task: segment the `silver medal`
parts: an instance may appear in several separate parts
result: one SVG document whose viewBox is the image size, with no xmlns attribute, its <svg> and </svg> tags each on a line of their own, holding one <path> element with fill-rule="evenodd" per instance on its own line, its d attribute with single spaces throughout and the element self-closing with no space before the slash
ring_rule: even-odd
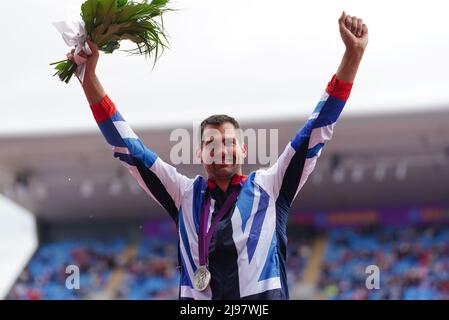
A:
<svg viewBox="0 0 449 320">
<path fill-rule="evenodd" d="M 206 266 L 199 266 L 195 272 L 194 274 L 193 285 L 195 290 L 201 291 L 205 290 L 209 284 L 211 277 L 211 275 L 209 271 Z"/>
</svg>

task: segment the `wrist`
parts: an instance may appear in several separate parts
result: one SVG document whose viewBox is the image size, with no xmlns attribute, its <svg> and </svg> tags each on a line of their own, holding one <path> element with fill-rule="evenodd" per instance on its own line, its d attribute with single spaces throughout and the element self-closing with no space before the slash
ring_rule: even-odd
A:
<svg viewBox="0 0 449 320">
<path fill-rule="evenodd" d="M 84 76 L 84 80 L 91 81 L 96 78 L 96 73 L 94 72 L 86 72 Z"/>
<path fill-rule="evenodd" d="M 84 76 L 83 82 L 81 84 L 83 88 L 87 88 L 93 86 L 95 86 L 96 81 L 98 81 L 95 79 L 98 79 L 95 73 L 96 72 L 86 72 Z"/>
<path fill-rule="evenodd" d="M 365 48 L 357 46 L 352 46 L 354 47 L 346 47 L 345 56 L 353 60 L 356 59 L 361 59 L 363 56 L 365 49 Z"/>
</svg>

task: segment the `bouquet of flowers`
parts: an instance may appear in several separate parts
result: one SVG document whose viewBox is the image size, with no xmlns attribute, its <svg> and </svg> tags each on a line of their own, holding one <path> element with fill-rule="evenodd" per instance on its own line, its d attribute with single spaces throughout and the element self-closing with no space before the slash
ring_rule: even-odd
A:
<svg viewBox="0 0 449 320">
<path fill-rule="evenodd" d="M 68 83 L 74 74 L 83 82 L 85 67 L 83 63 L 85 59 L 78 55 L 83 50 L 87 55 L 92 54 L 86 42 L 88 38 L 97 45 L 100 50 L 106 53 L 111 53 L 119 48 L 121 40 L 130 40 L 138 47 L 127 51 L 133 54 L 143 54 L 154 59 L 154 64 L 159 57 L 168 42 L 162 19 L 162 13 L 171 10 L 167 6 L 168 0 L 157 0 L 138 2 L 123 0 L 86 0 L 81 7 L 81 15 L 82 21 L 72 25 L 66 22 L 60 22 L 54 23 L 67 45 L 75 48 L 74 57 L 76 64 L 67 59 L 52 63 L 55 67 L 56 73 L 53 75 L 58 75 L 61 81 Z"/>
</svg>

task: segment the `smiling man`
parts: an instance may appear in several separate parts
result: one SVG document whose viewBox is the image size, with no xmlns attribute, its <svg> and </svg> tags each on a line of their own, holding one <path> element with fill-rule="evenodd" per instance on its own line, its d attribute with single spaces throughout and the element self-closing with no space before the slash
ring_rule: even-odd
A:
<svg viewBox="0 0 449 320">
<path fill-rule="evenodd" d="M 313 169 L 325 143 L 331 139 L 334 126 L 349 96 L 360 63 L 368 42 L 368 29 L 361 19 L 347 15 L 343 12 L 338 21 L 340 34 L 346 49 L 340 64 L 310 118 L 287 145 L 276 163 L 268 169 L 258 170 L 243 176 L 241 164 L 248 152 L 239 134 L 239 123 L 228 115 L 214 115 L 201 122 L 201 149 L 198 153 L 208 177 L 198 176 L 192 179 L 177 172 L 175 168 L 165 162 L 152 150 L 147 148 L 127 124 L 101 85 L 95 71 L 99 56 L 98 49 L 91 41 L 92 56 L 87 57 L 86 73 L 82 86 L 99 127 L 108 142 L 113 148 L 114 157 L 118 158 L 128 169 L 148 195 L 154 198 L 169 214 L 176 224 L 178 232 L 178 245 L 181 279 L 179 294 L 180 299 L 289 299 L 286 274 L 287 242 L 286 228 L 289 208 Z M 69 58 L 73 61 L 73 54 L 68 54 Z"/>
</svg>

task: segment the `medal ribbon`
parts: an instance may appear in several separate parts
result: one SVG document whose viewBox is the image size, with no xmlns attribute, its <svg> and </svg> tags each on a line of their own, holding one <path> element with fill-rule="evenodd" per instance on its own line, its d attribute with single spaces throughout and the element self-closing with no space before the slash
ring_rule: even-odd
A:
<svg viewBox="0 0 449 320">
<path fill-rule="evenodd" d="M 225 214 L 235 203 L 239 194 L 241 189 L 242 183 L 240 183 L 236 189 L 229 195 L 213 219 L 210 227 L 207 232 L 207 224 L 209 217 L 210 213 L 210 209 L 211 199 L 209 191 L 203 205 L 202 210 L 202 214 L 200 220 L 200 226 L 198 243 L 199 247 L 199 260 L 200 266 L 205 266 L 207 263 L 207 259 L 208 251 L 210 244 L 212 236 L 219 222 Z"/>
</svg>

